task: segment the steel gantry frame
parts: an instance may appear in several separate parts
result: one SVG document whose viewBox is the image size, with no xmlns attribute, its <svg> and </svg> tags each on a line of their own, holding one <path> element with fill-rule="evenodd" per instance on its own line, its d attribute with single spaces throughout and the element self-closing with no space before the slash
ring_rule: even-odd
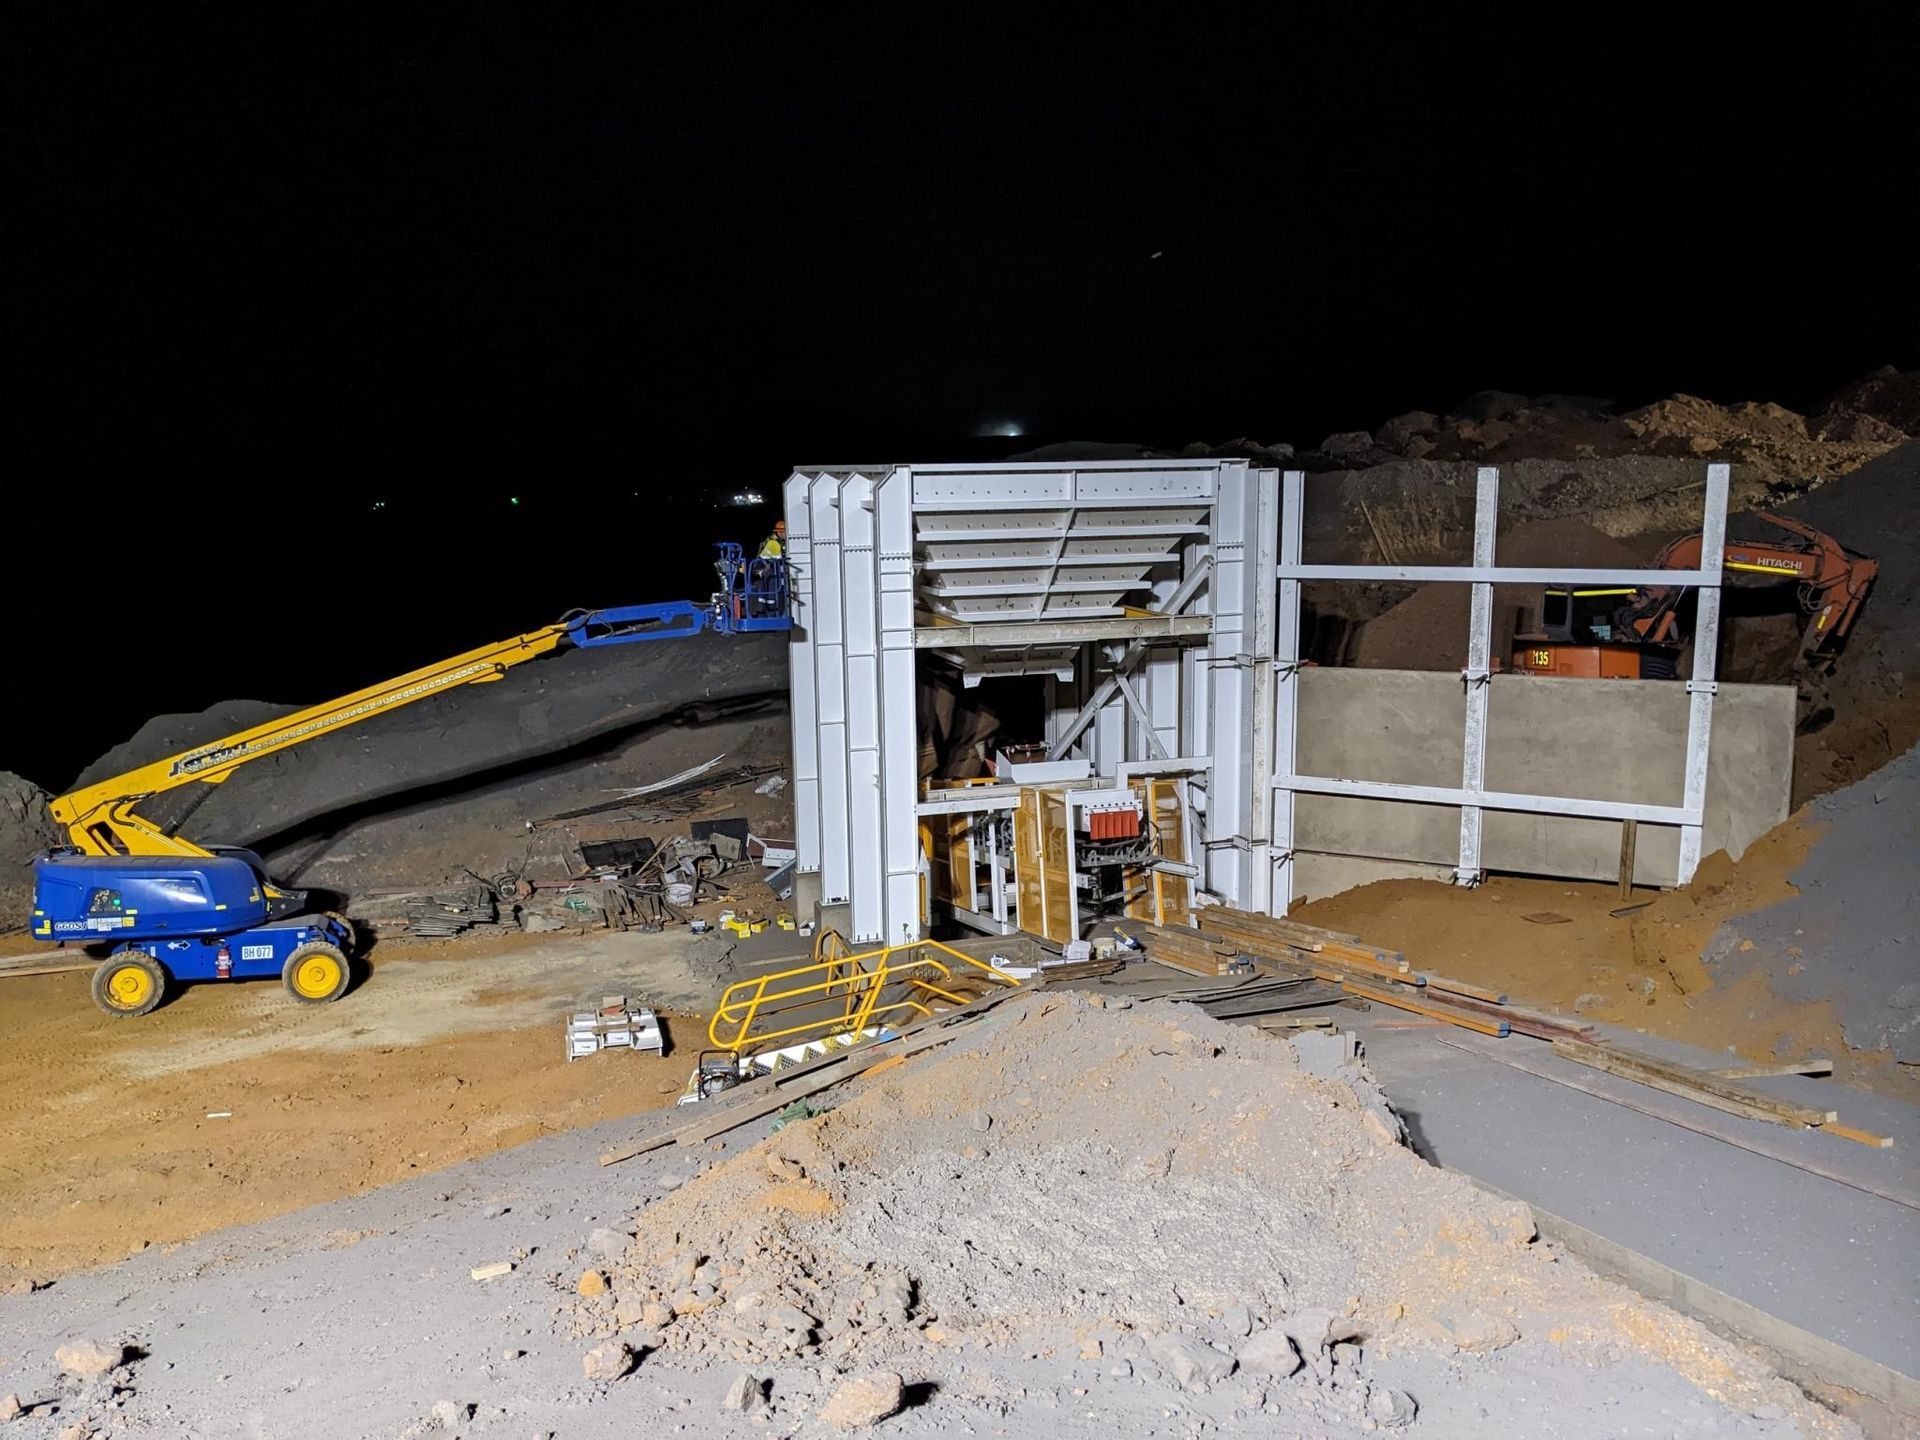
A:
<svg viewBox="0 0 1920 1440">
<path fill-rule="evenodd" d="M 1676 825 L 1680 831 L 1676 885 L 1690 882 L 1700 859 L 1716 671 L 1729 465 L 1707 466 L 1699 566 L 1693 570 L 1500 567 L 1494 560 L 1499 490 L 1499 470 L 1487 466 L 1477 472 L 1473 559 L 1471 566 L 1329 565 L 1301 563 L 1305 474 L 1294 470 L 1284 475 L 1281 531 L 1278 732 L 1282 739 L 1275 759 L 1274 898 L 1280 914 L 1293 893 L 1294 795 L 1309 793 L 1459 806 L 1462 818 L 1455 881 L 1472 885 L 1483 877 L 1480 853 L 1482 812 L 1489 809 Z M 1665 806 L 1486 790 L 1484 786 L 1488 691 L 1492 670 L 1492 587 L 1495 583 L 1694 587 L 1698 596 L 1682 797 L 1678 805 Z M 1472 586 L 1467 665 L 1461 675 L 1467 697 L 1462 781 L 1458 788 L 1299 774 L 1294 740 L 1298 705 L 1299 587 L 1307 580 L 1449 582 Z"/>
<path fill-rule="evenodd" d="M 1181 866 L 1223 900 L 1264 909 L 1270 894 L 1274 651 L 1279 473 L 1238 460 L 1181 460 L 1073 464 L 907 465 L 797 468 L 783 488 L 794 617 L 790 648 L 797 868 L 819 905 L 844 908 L 854 943 L 897 943 L 920 935 L 923 893 L 922 820 L 1010 804 L 1008 797 L 921 792 L 916 663 L 951 665 L 966 683 L 1019 674 L 1046 688 L 1049 750 L 1123 786 L 1132 775 L 1180 776 L 1198 833 Z"/>
</svg>

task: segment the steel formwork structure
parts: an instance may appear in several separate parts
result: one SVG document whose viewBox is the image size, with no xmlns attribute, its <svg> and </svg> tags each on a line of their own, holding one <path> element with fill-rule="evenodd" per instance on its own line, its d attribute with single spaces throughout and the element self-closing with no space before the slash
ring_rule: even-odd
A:
<svg viewBox="0 0 1920 1440">
<path fill-rule="evenodd" d="M 795 621 L 790 650 L 798 869 L 822 906 L 843 906 L 854 943 L 895 943 L 921 934 L 923 818 L 1012 805 L 1011 798 L 923 793 L 919 767 L 918 665 L 951 666 L 965 684 L 1023 675 L 1044 688 L 1050 756 L 1086 760 L 1096 777 L 1179 776 L 1198 830 L 1183 863 L 1206 890 L 1244 907 L 1267 909 L 1271 834 L 1279 474 L 1239 459 L 799 468 L 783 487 Z"/>
<path fill-rule="evenodd" d="M 1708 466 L 1699 568 L 1689 571 L 1497 567 L 1494 561 L 1499 472 L 1477 473 L 1473 563 L 1466 566 L 1313 566 L 1302 562 L 1305 473 L 1256 468 L 1243 460 L 801 467 L 783 487 L 794 624 L 790 649 L 797 869 L 819 906 L 844 907 L 847 938 L 860 945 L 919 939 L 925 879 L 922 821 L 1016 805 L 1009 786 L 926 792 L 920 773 L 919 665 L 951 666 L 964 683 L 1023 676 L 1044 687 L 1049 760 L 1085 760 L 1095 778 L 1123 788 L 1138 776 L 1176 777 L 1190 827 L 1176 868 L 1214 899 L 1254 912 L 1285 914 L 1293 892 L 1294 795 L 1318 793 L 1458 806 L 1461 816 L 1457 880 L 1480 879 L 1480 814 L 1488 808 L 1679 825 L 1681 885 L 1698 865 L 1712 711 L 1728 467 Z M 1683 796 L 1672 807 L 1488 791 L 1483 787 L 1493 584 L 1691 585 L 1700 593 Z M 1454 582 L 1472 586 L 1464 769 L 1458 788 L 1298 774 L 1295 747 L 1302 581 Z"/>
</svg>

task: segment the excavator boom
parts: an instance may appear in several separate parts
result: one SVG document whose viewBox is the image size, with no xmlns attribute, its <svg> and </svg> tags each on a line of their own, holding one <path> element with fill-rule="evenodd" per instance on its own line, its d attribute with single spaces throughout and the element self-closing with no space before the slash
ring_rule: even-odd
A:
<svg viewBox="0 0 1920 1440">
<path fill-rule="evenodd" d="M 1830 667 L 1860 611 L 1879 569 L 1876 561 L 1848 550 L 1832 537 L 1795 519 L 1758 511 L 1752 516 L 1795 538 L 1775 543 L 1728 539 L 1723 548 L 1724 570 L 1797 583 L 1800 608 L 1809 616 L 1802 638 L 1801 664 Z M 1513 664 L 1518 671 L 1606 678 L 1669 676 L 1682 641 L 1679 609 L 1688 587 L 1676 585 L 1640 589 L 1595 627 L 1597 638 L 1573 634 L 1575 601 L 1595 592 L 1548 592 L 1564 598 L 1568 621 L 1558 634 L 1550 624 L 1546 633 L 1519 637 Z M 1655 559 L 1656 566 L 1678 570 L 1698 569 L 1702 556 L 1702 536 L 1693 533 L 1668 544 Z"/>
</svg>

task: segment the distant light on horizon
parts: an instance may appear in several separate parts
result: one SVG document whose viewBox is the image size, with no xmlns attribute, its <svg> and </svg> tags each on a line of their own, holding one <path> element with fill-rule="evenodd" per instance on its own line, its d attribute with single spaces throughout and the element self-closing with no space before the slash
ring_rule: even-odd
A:
<svg viewBox="0 0 1920 1440">
<path fill-rule="evenodd" d="M 976 431 L 976 435 L 983 437 L 1021 437 L 1027 432 L 1020 421 L 1008 419 L 1000 419 L 984 422 Z"/>
</svg>

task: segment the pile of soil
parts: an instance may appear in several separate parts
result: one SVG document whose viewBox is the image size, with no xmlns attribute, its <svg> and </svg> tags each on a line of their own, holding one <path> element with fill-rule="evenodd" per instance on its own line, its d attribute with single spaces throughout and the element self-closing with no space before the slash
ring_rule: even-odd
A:
<svg viewBox="0 0 1920 1440">
<path fill-rule="evenodd" d="M 1825 702 L 1833 717 L 1827 726 L 1803 737 L 1796 754 L 1796 797 L 1819 794 L 1861 778 L 1920 743 L 1920 567 L 1920 441 L 1902 447 L 1784 509 L 1784 513 L 1798 518 L 1879 561 L 1880 574 L 1825 688 Z"/>
<path fill-rule="evenodd" d="M 1846 1043 L 1856 1051 L 1887 1052 L 1909 1070 L 1920 1065 L 1920 898 L 1912 884 L 1920 865 L 1920 750 L 1912 751 L 1864 781 L 1824 797 L 1809 807 L 1808 822 L 1821 827 L 1821 837 L 1789 879 L 1798 892 L 1790 898 L 1721 926 L 1702 955 L 1717 984 L 1734 984 L 1747 975 L 1759 975 L 1771 991 L 1789 1002 L 1831 1002 L 1844 1028 Z M 1795 1037 L 1787 1033 L 1775 1048 L 1792 1049 Z"/>
<path fill-rule="evenodd" d="M 1289 1044 L 1182 1007 L 1042 994 L 1007 1003 L 970 1038 L 908 1062 L 820 1117 L 790 1125 L 640 1211 L 626 1230 L 596 1230 L 560 1324 L 653 1366 L 747 1366 L 742 1392 L 789 1426 L 837 1372 L 885 1370 L 932 1396 L 926 1420 L 961 1425 L 971 1406 L 1015 1399 L 1005 1378 L 1019 1360 L 1050 1356 L 1075 1399 L 1020 1392 L 1025 1407 L 1056 1402 L 1118 1421 L 1141 1387 L 1181 1404 L 1186 1420 L 1342 1436 L 1396 1429 L 1423 1436 L 1624 1432 L 1840 1435 L 1853 1431 L 1741 1351 L 1535 1241 L 1527 1207 L 1497 1200 L 1409 1151 L 1360 1066 L 1309 1073 Z"/>
<path fill-rule="evenodd" d="M 1296 908 L 1294 917 L 1322 927 L 1363 934 L 1374 944 L 1402 950 L 1422 968 L 1504 990 L 1517 1002 L 1615 1023 L 1759 1062 L 1829 1057 L 1843 1084 L 1920 1102 L 1920 1076 L 1897 1060 L 1886 1039 L 1845 1019 L 1859 1007 L 1883 1006 L 1912 947 L 1887 952 L 1857 980 L 1848 965 L 1879 918 L 1902 903 L 1914 857 L 1911 817 L 1880 806 L 1864 817 L 1820 805 L 1804 808 L 1754 842 L 1736 864 L 1722 851 L 1704 859 L 1689 887 L 1652 895 L 1643 889 L 1626 908 L 1612 886 L 1495 875 L 1473 890 L 1418 879 L 1378 882 Z M 1824 889 L 1811 903 L 1796 884 L 1808 872 L 1821 875 Z M 1796 905 L 1810 902 L 1819 918 L 1789 924 Z M 1871 864 L 1849 862 L 1863 848 L 1884 848 Z M 1776 991 L 1769 979 L 1792 969 L 1796 983 Z M 1774 936 L 1764 952 L 1751 936 Z"/>
<path fill-rule="evenodd" d="M 0 931 L 25 926 L 33 888 L 31 864 L 34 857 L 58 841 L 59 832 L 47 810 L 48 796 L 31 782 L 8 772 L 0 772 Z"/>
</svg>

